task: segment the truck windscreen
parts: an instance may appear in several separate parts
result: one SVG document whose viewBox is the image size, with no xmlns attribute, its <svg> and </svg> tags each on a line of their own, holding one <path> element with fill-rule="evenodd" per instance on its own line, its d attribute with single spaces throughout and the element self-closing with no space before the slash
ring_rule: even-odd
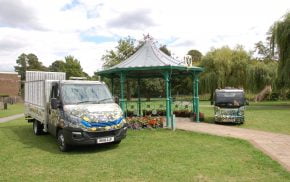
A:
<svg viewBox="0 0 290 182">
<path fill-rule="evenodd" d="M 107 85 L 99 84 L 64 84 L 62 88 L 62 95 L 63 103 L 66 104 L 77 104 L 102 103 L 112 103 L 113 101 L 111 94 L 106 86 Z"/>
<path fill-rule="evenodd" d="M 237 107 L 244 106 L 245 99 L 244 98 L 244 93 L 242 92 L 217 92 L 215 96 L 215 105 L 221 107 Z"/>
</svg>

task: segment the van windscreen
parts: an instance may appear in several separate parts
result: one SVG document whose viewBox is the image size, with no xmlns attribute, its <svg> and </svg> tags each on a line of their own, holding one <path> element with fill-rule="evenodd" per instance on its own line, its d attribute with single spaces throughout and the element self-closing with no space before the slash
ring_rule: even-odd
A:
<svg viewBox="0 0 290 182">
<path fill-rule="evenodd" d="M 244 106 L 245 99 L 244 98 L 244 93 L 242 92 L 216 92 L 215 97 L 215 105 L 221 107 L 237 107 Z"/>
<path fill-rule="evenodd" d="M 78 104 L 99 103 L 113 103 L 112 95 L 111 94 L 108 89 L 106 85 L 102 84 L 64 84 L 61 91 L 64 104 Z"/>
</svg>

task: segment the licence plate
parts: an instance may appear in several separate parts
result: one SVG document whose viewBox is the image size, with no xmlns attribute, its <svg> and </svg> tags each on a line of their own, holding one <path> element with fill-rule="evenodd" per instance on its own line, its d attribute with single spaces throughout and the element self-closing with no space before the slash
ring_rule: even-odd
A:
<svg viewBox="0 0 290 182">
<path fill-rule="evenodd" d="M 114 141 L 114 137 L 102 137 L 104 138 L 99 138 L 97 139 L 97 143 L 101 144 L 102 143 L 106 143 L 113 142 Z"/>
</svg>

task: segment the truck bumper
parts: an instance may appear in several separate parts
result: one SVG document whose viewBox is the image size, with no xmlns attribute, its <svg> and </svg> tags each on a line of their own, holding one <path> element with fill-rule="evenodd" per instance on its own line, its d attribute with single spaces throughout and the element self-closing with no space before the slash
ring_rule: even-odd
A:
<svg viewBox="0 0 290 182">
<path fill-rule="evenodd" d="M 244 121 L 244 116 L 232 116 L 228 115 L 230 116 L 215 116 L 215 122 L 226 123 L 243 123 Z"/>
<path fill-rule="evenodd" d="M 116 142 L 120 141 L 126 137 L 127 129 L 126 125 L 125 127 L 124 127 L 120 129 L 102 132 L 86 132 L 79 129 L 71 128 L 64 128 L 63 131 L 66 142 L 70 145 L 93 145 L 98 144 L 98 139 L 106 137 L 114 137 L 114 142 Z"/>
</svg>

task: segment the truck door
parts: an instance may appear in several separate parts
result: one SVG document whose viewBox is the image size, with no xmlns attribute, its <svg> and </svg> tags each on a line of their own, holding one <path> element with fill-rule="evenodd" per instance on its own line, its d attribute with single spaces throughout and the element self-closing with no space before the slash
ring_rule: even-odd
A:
<svg viewBox="0 0 290 182">
<path fill-rule="evenodd" d="M 49 110 L 48 109 L 49 118 L 48 125 L 48 129 L 50 133 L 56 136 L 57 127 L 59 126 L 59 122 L 61 118 L 60 114 L 61 114 L 62 107 L 60 103 L 60 96 L 59 85 L 56 83 L 55 82 L 52 86 L 50 97 Z M 53 108 L 51 102 L 52 104 L 52 99 L 56 99 L 59 104 L 60 105 L 56 108 Z"/>
</svg>

